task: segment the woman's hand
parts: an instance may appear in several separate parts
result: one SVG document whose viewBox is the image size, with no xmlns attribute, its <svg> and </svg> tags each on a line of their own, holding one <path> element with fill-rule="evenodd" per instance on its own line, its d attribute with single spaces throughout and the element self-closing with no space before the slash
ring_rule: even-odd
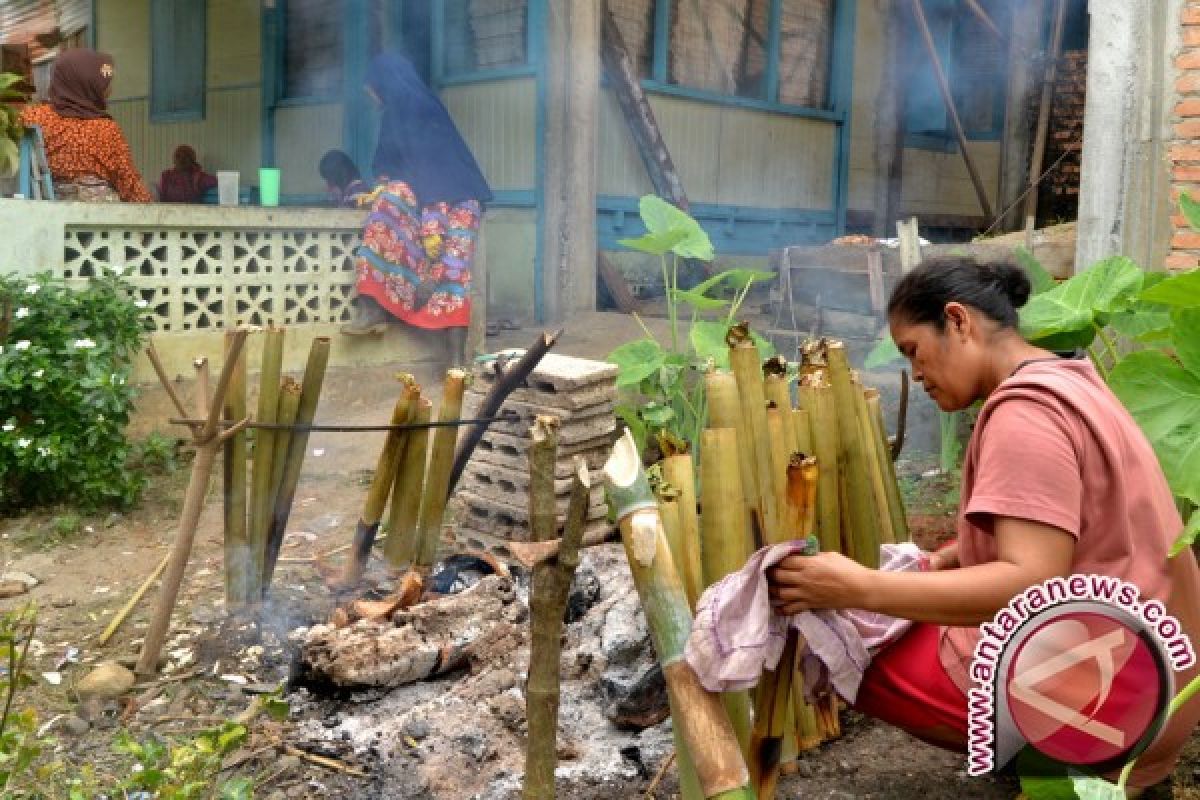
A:
<svg viewBox="0 0 1200 800">
<path fill-rule="evenodd" d="M 820 609 L 862 608 L 875 572 L 838 553 L 824 552 L 813 556 L 799 555 L 788 556 L 768 572 L 771 601 L 776 611 L 789 616 L 804 611 Z"/>
<path fill-rule="evenodd" d="M 955 541 L 929 554 L 929 559 L 930 571 L 938 571 L 958 568 L 960 566 L 959 555 L 959 543 Z"/>
</svg>

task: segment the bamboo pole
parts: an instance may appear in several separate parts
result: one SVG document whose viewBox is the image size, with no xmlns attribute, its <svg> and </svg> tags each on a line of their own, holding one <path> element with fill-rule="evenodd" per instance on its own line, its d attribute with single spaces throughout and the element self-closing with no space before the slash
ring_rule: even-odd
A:
<svg viewBox="0 0 1200 800">
<path fill-rule="evenodd" d="M 401 463 L 395 477 L 388 526 L 389 533 L 384 548 L 385 557 L 391 566 L 399 568 L 415 561 L 418 547 L 419 516 L 424 487 L 429 438 L 429 428 L 420 428 L 410 432 L 406 439 Z M 418 401 L 413 422 L 417 424 L 429 423 L 432 416 L 432 402 L 422 396 Z"/>
<path fill-rule="evenodd" d="M 697 504 L 695 472 L 691 456 L 687 454 L 676 454 L 662 461 L 664 478 L 679 491 L 678 508 L 681 541 L 681 558 L 677 563 L 684 579 L 690 606 L 693 610 L 703 588 L 700 546 L 700 524 Z"/>
<path fill-rule="evenodd" d="M 873 495 L 862 433 L 856 412 L 856 395 L 862 395 L 853 382 L 844 345 L 840 342 L 829 342 L 826 348 L 827 374 L 836 406 L 839 437 L 839 461 L 844 471 L 841 484 L 847 494 L 843 524 L 848 523 L 850 536 L 845 537 L 851 548 L 851 557 L 868 567 L 878 568 L 878 520 L 875 516 Z"/>
<path fill-rule="evenodd" d="M 732 373 L 712 370 L 705 374 L 706 400 L 708 407 L 708 428 L 731 428 L 736 430 L 739 447 L 736 457 L 739 463 L 740 485 L 747 514 L 749 519 L 757 502 L 756 469 L 753 451 L 749 444 L 753 439 L 747 418 L 742 414 L 737 380 Z M 753 542 L 753 527 L 750 523 L 745 532 L 749 542 Z"/>
<path fill-rule="evenodd" d="M 673 711 L 673 724 L 679 735 L 677 752 L 691 755 L 705 799 L 750 800 L 755 796 L 748 785 L 748 773 L 733 730 L 716 695 L 705 691 L 683 655 L 692 623 L 683 582 L 670 557 L 657 509 L 631 435 L 627 432 L 616 445 L 604 471 L 618 519 L 629 565 L 644 609 L 655 651 L 662 666 Z"/>
<path fill-rule="evenodd" d="M 817 531 L 822 551 L 845 552 L 841 540 L 841 520 L 842 510 L 839 487 L 843 470 L 839 455 L 840 441 L 836 407 L 831 388 L 825 380 L 825 371 L 821 369 L 802 377 L 799 392 L 802 408 L 808 413 L 812 438 L 812 452 L 817 459 L 819 469 L 817 499 Z"/>
<path fill-rule="evenodd" d="M 157 607 L 146 634 L 135 670 L 140 675 L 147 676 L 155 673 L 159 656 L 162 649 L 190 555 L 203 503 L 217 451 L 241 429 L 236 427 L 218 435 L 218 425 L 234 370 L 244 345 L 246 333 L 239 329 L 231 340 L 221 375 L 203 426 L 194 427 L 193 441 L 196 446 L 196 453 L 185 497 L 177 535 L 171 551 Z"/>
<path fill-rule="evenodd" d="M 309 435 L 308 430 L 295 430 L 292 434 L 287 453 L 286 464 L 278 492 L 273 505 L 266 543 L 267 547 L 264 562 L 263 593 L 268 591 L 282 544 L 307 450 Z M 331 342 L 328 337 L 317 337 L 312 341 L 303 377 L 300 401 L 295 421 L 298 426 L 307 426 L 313 422 L 319 402 L 329 356 Z"/>
<path fill-rule="evenodd" d="M 104 631 L 96 640 L 96 646 L 101 647 L 106 645 L 148 591 L 153 584 L 164 572 L 169 562 L 170 552 L 162 558 L 156 569 L 145 580 L 126 603 L 114 616 Z"/>
<path fill-rule="evenodd" d="M 708 429 L 702 433 L 701 454 L 701 536 L 702 576 L 705 588 L 710 586 L 729 574 L 740 570 L 750 555 L 749 543 L 744 535 L 737 535 L 737 531 L 744 529 L 747 511 L 739 501 L 742 496 L 739 473 L 737 431 L 731 428 Z M 744 692 L 723 693 L 721 697 L 743 753 L 747 753 L 750 743 L 750 705 L 748 693 Z"/>
<path fill-rule="evenodd" d="M 267 540 L 273 506 L 274 491 L 272 486 L 275 431 L 257 428 L 254 432 L 253 467 L 250 497 L 249 541 L 252 578 L 250 597 L 257 599 L 265 590 Z M 259 423 L 276 423 L 285 333 L 283 328 L 269 328 L 264 333 L 262 356 L 259 378 L 259 394 L 255 421 Z"/>
<path fill-rule="evenodd" d="M 866 388 L 865 393 L 866 401 L 877 439 L 880 443 L 880 466 L 888 499 L 888 508 L 896 541 L 902 542 L 909 540 L 909 534 L 906 510 L 900 490 L 894 463 L 890 455 L 880 395 L 878 389 Z"/>
<path fill-rule="evenodd" d="M 280 385 L 275 421 L 279 425 L 294 425 L 302 391 L 301 385 L 290 376 L 284 376 Z M 273 452 L 271 459 L 270 497 L 272 507 L 281 485 L 292 431 L 280 429 L 273 431 Z"/>
<path fill-rule="evenodd" d="M 889 506 L 881 460 L 884 456 L 880 451 L 880 444 L 865 397 L 865 391 L 855 377 L 854 381 L 855 397 L 855 411 L 862 439 L 865 462 L 865 470 L 868 475 L 873 500 L 876 525 L 880 542 L 894 544 L 896 539 L 892 526 L 892 518 Z"/>
<path fill-rule="evenodd" d="M 357 585 L 366 569 L 384 511 L 394 483 L 409 432 L 400 430 L 393 430 L 388 432 L 378 458 L 361 515 L 356 526 L 350 557 L 346 561 L 340 585 L 347 588 Z M 419 404 L 421 390 L 411 374 L 401 374 L 398 378 L 402 385 L 402 391 L 394 406 L 390 424 L 401 425 L 410 424 Z"/>
<path fill-rule="evenodd" d="M 793 446 L 797 436 L 794 419 L 790 413 L 794 407 L 791 397 L 790 383 L 785 373 L 780 373 L 776 371 L 766 372 L 764 367 L 764 383 L 765 395 L 768 407 L 772 404 L 777 408 L 786 413 L 783 421 L 787 443 L 786 448 L 790 451 Z"/>
<path fill-rule="evenodd" d="M 226 604 L 230 608 L 241 606 L 257 595 L 254 591 L 258 582 L 251 568 L 252 559 L 247 536 L 247 434 L 242 430 L 227 441 L 223 454 L 224 572 Z M 234 366 L 224 407 L 224 418 L 235 423 L 246 418 L 246 358 L 240 354 Z M 227 329 L 224 338 L 224 352 L 227 359 L 232 346 L 235 332 Z"/>
<path fill-rule="evenodd" d="M 745 419 L 750 437 L 749 442 L 739 441 L 740 446 L 751 450 L 757 494 L 754 510 L 756 527 L 755 534 L 755 547 L 761 547 L 764 541 L 765 532 L 776 525 L 778 514 L 772 480 L 766 419 L 766 402 L 760 354 L 745 324 L 732 327 L 727 337 L 730 348 L 730 359 L 732 370 L 737 382 L 742 415 Z"/>
<path fill-rule="evenodd" d="M 436 559 L 441 533 L 441 527 L 448 494 L 450 474 L 453 467 L 454 450 L 457 437 L 457 428 L 448 426 L 438 428 L 434 434 L 420 515 L 418 540 L 419 544 L 416 565 L 419 572 L 427 573 Z M 467 375 L 462 369 L 451 369 L 446 373 L 441 407 L 439 411 L 439 421 L 446 422 L 459 419 Z"/>
<path fill-rule="evenodd" d="M 809 412 L 802 408 L 797 408 L 792 411 L 793 427 L 795 434 L 794 451 L 810 455 L 814 455 L 814 449 Z"/>
</svg>

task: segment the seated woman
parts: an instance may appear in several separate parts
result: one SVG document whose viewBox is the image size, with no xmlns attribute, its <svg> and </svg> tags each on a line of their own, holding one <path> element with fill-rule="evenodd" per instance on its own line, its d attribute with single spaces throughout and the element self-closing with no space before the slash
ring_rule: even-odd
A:
<svg viewBox="0 0 1200 800">
<path fill-rule="evenodd" d="M 196 152 L 191 146 L 185 144 L 177 146 L 173 155 L 174 168 L 162 172 L 159 184 L 159 198 L 161 202 L 188 203 L 200 203 L 207 192 L 217 186 L 216 177 L 204 171 L 198 163 Z"/>
<path fill-rule="evenodd" d="M 71 49 L 60 54 L 55 62 L 46 103 L 27 106 L 20 116 L 22 125 L 40 125 L 45 141 L 47 159 L 58 199 L 91 202 L 151 202 L 152 198 L 133 163 L 130 151 L 120 129 L 107 112 L 107 101 L 115 72 L 111 56 L 86 49 Z"/>
<path fill-rule="evenodd" d="M 1017 329 L 1017 310 L 1030 297 L 1030 282 L 1018 266 L 944 257 L 925 263 L 899 281 L 887 307 L 891 334 L 921 384 L 940 409 L 954 412 L 984 400 L 965 458 L 956 543 L 933 555 L 930 572 L 879 572 L 834 553 L 786 558 L 770 575 L 773 602 L 785 615 L 811 609 L 865 609 L 915 621 L 915 625 L 876 655 L 866 673 L 854 707 L 932 743 L 957 750 L 967 749 L 969 673 L 980 626 L 1025 589 L 1052 578 L 1078 574 L 1110 575 L 1136 585 L 1144 601 L 1161 600 L 1194 642 L 1200 635 L 1200 577 L 1191 548 L 1170 559 L 1167 554 L 1183 526 L 1162 470 L 1145 436 L 1087 358 L 1060 358 L 1023 340 Z M 1146 788 L 1167 778 L 1200 716 L 1200 702 L 1193 700 L 1175 714 L 1160 736 L 1139 759 L 1128 785 Z M 1198 673 L 1196 666 L 1175 675 L 1176 690 Z"/>
<path fill-rule="evenodd" d="M 319 172 L 326 185 L 334 206 L 352 208 L 357 207 L 358 198 L 370 192 L 370 188 L 362 181 L 360 173 L 350 156 L 343 151 L 335 149 L 325 152 L 319 163 Z"/>
</svg>

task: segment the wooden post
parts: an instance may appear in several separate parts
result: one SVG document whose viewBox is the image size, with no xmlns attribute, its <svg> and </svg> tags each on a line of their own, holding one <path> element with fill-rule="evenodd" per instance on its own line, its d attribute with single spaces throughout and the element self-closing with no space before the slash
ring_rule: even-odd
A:
<svg viewBox="0 0 1200 800">
<path fill-rule="evenodd" d="M 1011 3 L 1011 25 L 1009 33 L 1009 71 L 1006 94 L 1006 106 L 1000 156 L 1000 175 L 998 207 L 1008 209 L 999 223 L 1000 229 L 1012 231 L 1022 226 L 1019 198 L 1030 183 L 1028 169 L 1034 125 L 1033 99 L 1036 86 L 1037 60 L 1026 55 L 1040 50 L 1040 35 L 1042 24 L 1043 0 L 1018 0 Z"/>
<path fill-rule="evenodd" d="M 885 55 L 882 75 L 876 103 L 874 157 L 876 172 L 874 198 L 874 218 L 873 233 L 876 238 L 887 238 L 892 223 L 900 214 L 904 148 L 903 111 L 905 103 L 905 83 L 902 79 L 901 8 L 902 0 L 883 0 L 881 11 L 885 16 Z"/>
<path fill-rule="evenodd" d="M 977 195 L 980 206 L 986 221 L 990 223 L 993 218 L 993 212 L 984 186 L 968 149 L 968 142 L 953 97 L 951 89 L 933 39 L 924 11 L 922 0 L 911 0 L 913 11 L 926 48 L 931 60 L 946 109 L 954 130 L 964 162 Z"/>
<path fill-rule="evenodd" d="M 1060 56 L 1067 6 L 1066 0 L 1057 0 L 1049 52 L 1043 78 L 1036 133 L 1031 156 L 1028 176 L 1029 186 L 1025 202 L 1024 225 L 1026 237 L 1026 248 L 1032 250 L 1032 235 L 1035 227 L 1038 201 L 1036 182 L 1041 174 L 1045 151 L 1057 64 Z"/>
<path fill-rule="evenodd" d="M 244 431 L 230 438 L 223 453 L 224 575 L 227 608 L 236 608 L 257 595 L 252 593 L 259 583 L 251 571 L 252 560 L 247 535 L 247 437 Z M 246 417 L 246 358 L 241 354 L 235 363 L 224 410 L 226 421 L 236 422 Z M 235 335 L 235 331 L 226 331 L 224 348 L 227 359 Z"/>
</svg>

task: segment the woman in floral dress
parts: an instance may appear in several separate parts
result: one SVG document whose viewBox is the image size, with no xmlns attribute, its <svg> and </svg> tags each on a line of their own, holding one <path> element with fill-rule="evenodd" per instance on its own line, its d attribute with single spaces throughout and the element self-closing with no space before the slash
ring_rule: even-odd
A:
<svg viewBox="0 0 1200 800">
<path fill-rule="evenodd" d="M 367 90 L 383 109 L 379 139 L 372 167 L 377 183 L 369 199 L 371 210 L 357 256 L 357 316 L 342 332 L 353 335 L 383 332 L 390 317 L 416 327 L 444 332 L 451 363 L 465 361 L 466 334 L 471 314 L 471 265 L 484 206 L 493 195 L 476 162 L 440 100 L 424 84 L 409 61 L 395 54 L 381 54 L 374 59 L 367 74 Z"/>
</svg>

